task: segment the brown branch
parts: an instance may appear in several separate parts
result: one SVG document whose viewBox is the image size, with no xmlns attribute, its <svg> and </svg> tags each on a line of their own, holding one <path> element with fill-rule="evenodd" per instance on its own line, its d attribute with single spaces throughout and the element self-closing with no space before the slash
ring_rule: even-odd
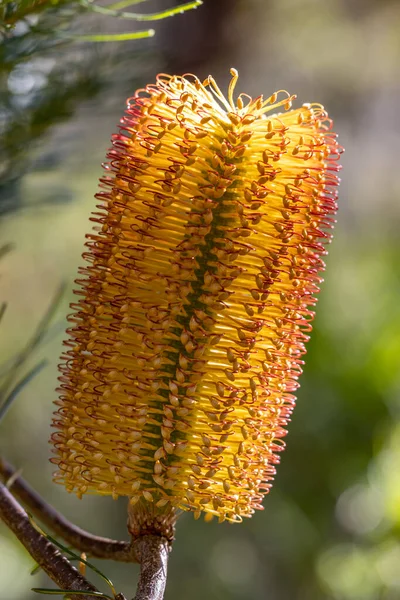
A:
<svg viewBox="0 0 400 600">
<path fill-rule="evenodd" d="M 97 592 L 97 589 L 78 572 L 60 552 L 57 547 L 39 533 L 31 523 L 28 516 L 9 491 L 6 486 L 0 483 L 0 517 L 15 535 L 34 559 L 52 580 L 62 589 L 91 592 Z M 71 595 L 71 600 L 93 600 L 94 596 L 86 595 Z"/>
<path fill-rule="evenodd" d="M 53 532 L 61 537 L 69 544 L 80 551 L 97 558 L 111 559 L 122 562 L 138 562 L 131 544 L 125 541 L 118 541 L 93 535 L 76 526 L 65 518 L 39 496 L 22 477 L 18 476 L 16 470 L 4 460 L 0 458 L 0 478 L 6 483 L 10 481 L 9 488 L 13 493 L 27 508 L 30 512 Z"/>
<path fill-rule="evenodd" d="M 134 600 L 163 600 L 167 574 L 167 564 L 170 547 L 169 541 L 162 537 L 155 535 L 144 535 L 134 540 L 133 545 L 136 555 L 140 563 L 140 576 L 137 591 Z"/>
<path fill-rule="evenodd" d="M 40 521 L 70 544 L 81 551 L 99 558 L 108 558 L 125 562 L 140 562 L 140 576 L 137 591 L 134 600 L 163 600 L 167 573 L 167 562 L 173 536 L 175 517 L 173 513 L 166 519 L 161 519 L 162 527 L 170 537 L 148 533 L 134 537 L 132 543 L 117 541 L 92 535 L 72 524 L 49 505 L 18 475 L 15 469 L 3 459 L 0 459 L 0 478 L 9 482 L 9 487 L 13 492 Z M 15 534 L 31 555 L 48 575 L 60 588 L 89 591 L 98 591 L 60 553 L 56 546 L 46 539 L 34 528 L 25 512 L 12 495 L 6 485 L 0 484 L 0 517 Z M 93 600 L 94 596 L 70 596 L 77 600 Z M 116 600 L 125 600 L 124 595 L 118 594 Z"/>
</svg>

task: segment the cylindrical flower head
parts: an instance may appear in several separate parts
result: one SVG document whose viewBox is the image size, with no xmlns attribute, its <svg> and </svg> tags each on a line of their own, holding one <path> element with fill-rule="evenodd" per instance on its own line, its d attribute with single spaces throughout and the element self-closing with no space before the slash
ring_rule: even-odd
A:
<svg viewBox="0 0 400 600">
<path fill-rule="evenodd" d="M 72 305 L 67 353 L 63 355 L 60 398 L 54 424 L 58 431 L 52 435 L 58 469 L 55 479 L 80 496 L 86 492 L 129 496 L 132 504 L 140 500 L 161 507 L 171 506 L 234 521 L 253 514 L 270 488 L 292 408 L 319 283 L 335 208 L 339 149 L 323 106 L 311 103 L 291 111 L 292 96 L 250 99 L 246 94 L 233 98 L 238 73 L 232 69 L 227 100 L 211 77 L 202 83 L 194 76 L 158 76 L 157 81 L 128 100 L 128 108 L 109 153 L 98 199 L 101 203 L 90 219 L 97 224 L 87 240 L 86 265 L 80 272 L 78 302 Z"/>
</svg>

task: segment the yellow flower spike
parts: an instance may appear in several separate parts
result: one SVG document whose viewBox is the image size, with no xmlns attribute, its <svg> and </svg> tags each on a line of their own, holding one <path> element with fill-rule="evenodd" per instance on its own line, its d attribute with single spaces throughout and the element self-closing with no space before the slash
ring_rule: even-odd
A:
<svg viewBox="0 0 400 600">
<path fill-rule="evenodd" d="M 323 106 L 309 103 L 291 111 L 292 95 L 277 93 L 267 98 L 233 97 L 239 73 L 232 68 L 227 100 L 211 76 L 202 84 L 195 76 L 158 75 L 157 81 L 128 100 L 128 108 L 112 145 L 97 198 L 100 203 L 91 218 L 96 227 L 87 237 L 86 265 L 80 272 L 78 299 L 71 309 L 68 349 L 62 357 L 59 408 L 54 419 L 55 479 L 80 496 L 86 492 L 129 497 L 137 512 L 155 516 L 179 508 L 222 521 L 239 521 L 261 507 L 261 500 L 271 487 L 293 405 L 310 326 L 325 252 L 335 214 L 338 159 L 341 151 Z"/>
</svg>

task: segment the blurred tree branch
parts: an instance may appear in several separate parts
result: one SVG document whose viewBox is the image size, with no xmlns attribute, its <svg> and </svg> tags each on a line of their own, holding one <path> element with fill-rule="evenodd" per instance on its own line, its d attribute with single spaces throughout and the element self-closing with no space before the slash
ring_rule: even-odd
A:
<svg viewBox="0 0 400 600">
<path fill-rule="evenodd" d="M 136 594 L 134 600 L 161 600 L 163 599 L 167 575 L 167 564 L 170 547 L 169 543 L 164 537 L 153 535 L 144 535 L 133 541 L 133 546 L 141 566 L 140 577 Z"/>
</svg>

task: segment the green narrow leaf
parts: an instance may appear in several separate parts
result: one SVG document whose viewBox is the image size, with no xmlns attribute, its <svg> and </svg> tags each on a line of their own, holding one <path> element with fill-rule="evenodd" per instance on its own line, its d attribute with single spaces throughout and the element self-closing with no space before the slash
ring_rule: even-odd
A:
<svg viewBox="0 0 400 600">
<path fill-rule="evenodd" d="M 30 575 L 33 576 L 37 574 L 42 568 L 39 564 L 36 564 L 32 569 L 30 572 Z M 72 563 L 78 562 L 82 562 L 81 558 L 78 559 L 71 557 L 67 560 Z"/>
<path fill-rule="evenodd" d="M 32 337 L 22 351 L 16 355 L 14 361 L 9 370 L 8 376 L 0 388 L 0 402 L 2 405 L 2 399 L 8 392 L 18 374 L 19 369 L 23 366 L 27 359 L 40 343 L 43 339 L 47 332 L 49 324 L 58 308 L 65 291 L 65 282 L 62 282 L 58 288 L 46 312 L 40 321 Z"/>
<path fill-rule="evenodd" d="M 137 5 L 146 1 L 147 0 L 120 0 L 122 1 L 118 2 L 109 5 L 106 7 L 112 10 L 120 10 L 126 8 L 130 6 Z"/>
<path fill-rule="evenodd" d="M 119 18 L 132 19 L 138 21 L 150 21 L 161 20 L 184 12 L 196 8 L 202 4 L 202 0 L 195 0 L 170 9 L 166 9 L 160 12 L 147 14 L 128 12 L 113 10 L 108 7 L 99 6 L 95 4 L 91 4 L 89 0 L 79 0 L 79 3 L 85 8 L 96 13 Z"/>
<path fill-rule="evenodd" d="M 0 247 L 0 259 L 5 255 L 10 252 L 13 248 L 13 244 L 9 243 L 8 244 L 4 244 L 4 245 Z"/>
<path fill-rule="evenodd" d="M 48 325 L 54 316 L 59 307 L 61 301 L 66 289 L 66 283 L 62 282 L 57 289 L 47 310 L 45 314 L 40 321 L 32 339 L 28 345 L 30 351 L 37 347 L 46 333 Z"/>
<path fill-rule="evenodd" d="M 34 367 L 15 385 L 11 391 L 6 397 L 0 407 L 0 421 L 2 420 L 13 402 L 25 386 L 47 365 L 47 360 L 44 359 Z"/>
<path fill-rule="evenodd" d="M 54 337 L 60 333 L 65 330 L 64 320 L 57 322 L 47 329 L 41 341 L 42 345 L 47 343 L 51 341 Z M 16 360 L 16 356 L 13 356 L 1 364 L 0 365 L 0 378 L 5 376 L 8 371 L 12 368 Z M 0 306 L 0 321 L 2 316 L 1 310 L 4 306 Z"/>
<path fill-rule="evenodd" d="M 27 513 L 30 521 L 32 525 L 37 531 L 61 550 L 68 555 L 68 558 L 72 558 L 84 564 L 99 575 L 109 586 L 115 597 L 116 593 L 115 588 L 113 582 L 101 571 L 95 566 L 69 548 L 64 545 L 56 539 L 42 529 L 35 521 L 31 515 Z"/>
<path fill-rule="evenodd" d="M 7 308 L 7 304 L 8 303 L 4 302 L 0 305 L 0 321 L 1 321 L 4 315 Z"/>
<path fill-rule="evenodd" d="M 37 574 L 41 569 L 41 566 L 38 564 L 36 564 L 32 569 L 30 572 L 30 575 L 33 576 Z"/>
<path fill-rule="evenodd" d="M 152 37 L 154 36 L 155 32 L 153 29 L 143 31 L 117 34 L 93 34 L 89 35 L 69 36 L 71 40 L 72 39 L 78 41 L 101 42 L 105 42 L 124 41 L 140 39 Z"/>
</svg>

